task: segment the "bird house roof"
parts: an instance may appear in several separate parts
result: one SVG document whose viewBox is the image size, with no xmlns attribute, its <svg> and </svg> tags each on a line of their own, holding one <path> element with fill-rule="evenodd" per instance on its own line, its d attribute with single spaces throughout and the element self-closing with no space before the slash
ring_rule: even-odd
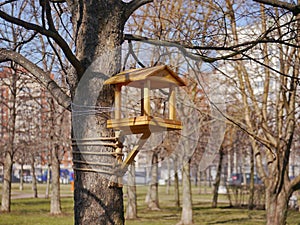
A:
<svg viewBox="0 0 300 225">
<path fill-rule="evenodd" d="M 185 86 L 185 82 L 173 71 L 169 67 L 165 65 L 160 65 L 158 66 L 127 70 L 113 76 L 104 82 L 104 84 L 119 84 L 129 86 L 137 87 L 142 88 L 146 80 L 150 80 L 150 89 L 167 88 L 171 85 L 180 86 Z"/>
</svg>

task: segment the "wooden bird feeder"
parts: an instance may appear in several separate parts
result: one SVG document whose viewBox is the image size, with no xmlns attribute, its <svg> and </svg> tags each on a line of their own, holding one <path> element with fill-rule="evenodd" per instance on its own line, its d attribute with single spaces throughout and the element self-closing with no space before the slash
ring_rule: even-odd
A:
<svg viewBox="0 0 300 225">
<path fill-rule="evenodd" d="M 158 66 L 146 68 L 127 70 L 118 74 L 105 81 L 104 84 L 115 85 L 115 105 L 114 118 L 107 121 L 107 128 L 112 128 L 116 130 L 122 130 L 126 134 L 130 133 L 135 134 L 154 132 L 164 130 L 182 130 L 182 125 L 180 121 L 176 119 L 176 107 L 175 89 L 179 86 L 185 86 L 184 81 L 173 71 L 167 65 L 161 65 Z M 140 89 L 141 91 L 141 115 L 131 118 L 122 118 L 121 115 L 121 90 L 122 86 L 128 86 Z M 156 89 L 165 89 L 169 88 L 168 105 L 169 106 L 168 113 L 168 118 L 164 118 L 156 116 L 153 116 L 153 112 L 151 112 L 150 91 Z"/>
</svg>

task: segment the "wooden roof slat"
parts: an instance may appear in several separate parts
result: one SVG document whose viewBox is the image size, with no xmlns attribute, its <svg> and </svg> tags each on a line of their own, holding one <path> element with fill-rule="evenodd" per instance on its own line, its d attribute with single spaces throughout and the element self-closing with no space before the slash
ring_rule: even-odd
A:
<svg viewBox="0 0 300 225">
<path fill-rule="evenodd" d="M 125 85 L 130 83 L 133 82 L 146 80 L 148 79 L 156 81 L 156 82 L 159 81 L 163 82 L 157 87 L 154 86 L 150 88 L 160 88 L 167 87 L 167 84 L 173 84 L 179 86 L 185 86 L 185 82 L 173 71 L 167 66 L 165 65 L 161 65 L 153 67 L 145 68 L 133 69 L 125 71 L 124 71 L 110 78 L 103 83 L 106 84 L 121 84 Z M 140 83 L 135 84 L 137 85 L 131 85 L 134 86 L 139 87 Z"/>
</svg>

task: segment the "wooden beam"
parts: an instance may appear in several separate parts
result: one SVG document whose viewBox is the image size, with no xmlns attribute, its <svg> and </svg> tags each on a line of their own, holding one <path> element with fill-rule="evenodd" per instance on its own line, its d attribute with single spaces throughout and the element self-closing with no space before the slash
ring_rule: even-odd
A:
<svg viewBox="0 0 300 225">
<path fill-rule="evenodd" d="M 151 133 L 149 132 L 145 132 L 141 137 L 138 142 L 134 147 L 132 151 L 129 153 L 127 157 L 124 161 L 121 167 L 122 170 L 126 170 L 128 166 L 132 163 L 135 157 L 146 142 L 149 137 L 150 137 Z"/>
<path fill-rule="evenodd" d="M 173 85 L 170 86 L 169 101 L 169 119 L 172 120 L 176 120 L 176 99 L 175 86 Z"/>
<path fill-rule="evenodd" d="M 141 88 L 141 114 L 139 115 L 144 116 L 145 115 L 144 110 L 144 88 Z"/>
<path fill-rule="evenodd" d="M 121 91 L 122 85 L 117 84 L 115 88 L 115 119 L 120 119 L 121 117 Z"/>
<path fill-rule="evenodd" d="M 150 80 L 145 80 L 143 92 L 144 98 L 143 102 L 144 108 L 143 106 L 144 111 L 144 115 L 146 116 L 150 116 L 151 114 L 150 97 Z"/>
</svg>

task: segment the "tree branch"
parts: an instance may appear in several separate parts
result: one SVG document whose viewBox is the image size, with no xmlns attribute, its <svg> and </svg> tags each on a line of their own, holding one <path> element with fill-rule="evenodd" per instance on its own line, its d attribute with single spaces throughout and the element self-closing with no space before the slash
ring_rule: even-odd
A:
<svg viewBox="0 0 300 225">
<path fill-rule="evenodd" d="M 65 3 L 67 1 L 65 0 L 49 0 L 50 2 L 55 3 Z"/>
<path fill-rule="evenodd" d="M 282 1 L 274 0 L 253 0 L 256 2 L 268 5 L 275 7 L 277 7 L 285 9 L 291 12 L 295 15 L 299 14 L 300 12 L 300 4 L 297 5 Z"/>
<path fill-rule="evenodd" d="M 125 12 L 126 17 L 129 18 L 132 13 L 140 7 L 146 4 L 153 2 L 153 0 L 132 0 L 131 2 L 127 3 L 125 3 L 126 7 Z"/>
<path fill-rule="evenodd" d="M 79 75 L 83 74 L 84 73 L 84 69 L 80 62 L 73 53 L 71 49 L 69 47 L 66 41 L 56 32 L 50 31 L 52 30 L 47 30 L 35 24 L 24 21 L 25 20 L 18 19 L 9 15 L 2 11 L 0 11 L 0 18 L 1 18 L 7 21 L 25 28 L 29 30 L 33 30 L 39 33 L 48 37 L 51 37 L 61 48 L 67 58 L 74 67 Z"/>
<path fill-rule="evenodd" d="M 252 42 L 248 42 L 247 44 L 242 44 L 234 46 L 225 47 L 221 47 L 215 46 L 216 47 L 206 46 L 194 46 L 183 44 L 179 42 L 175 41 L 161 40 L 153 39 L 137 35 L 127 34 L 124 35 L 124 40 L 133 41 L 138 41 L 159 46 L 175 47 L 179 49 L 182 53 L 184 55 L 188 58 L 195 60 L 201 60 L 208 63 L 212 63 L 217 61 L 220 60 L 231 59 L 235 56 L 247 51 L 262 41 L 262 38 Z M 191 50 L 208 50 L 231 51 L 232 53 L 216 57 L 210 57 L 193 52 L 189 52 L 188 49 Z M 242 46 L 244 46 L 243 50 L 237 48 Z"/>
<path fill-rule="evenodd" d="M 16 1 L 18 0 L 8 0 L 0 4 L 0 7 L 6 5 L 4 4 L 8 4 Z"/>
<path fill-rule="evenodd" d="M 41 84 L 47 88 L 49 92 L 50 92 L 60 105 L 69 110 L 71 110 L 71 99 L 57 84 L 54 80 L 50 78 L 50 73 L 48 73 L 42 70 L 42 69 L 20 54 L 14 51 L 1 48 L 0 49 L 0 62 L 9 61 L 13 61 L 23 67 L 38 80 Z"/>
<path fill-rule="evenodd" d="M 290 184 L 290 188 L 294 191 L 299 190 L 300 188 L 300 175 L 299 175 L 293 179 Z"/>
</svg>

